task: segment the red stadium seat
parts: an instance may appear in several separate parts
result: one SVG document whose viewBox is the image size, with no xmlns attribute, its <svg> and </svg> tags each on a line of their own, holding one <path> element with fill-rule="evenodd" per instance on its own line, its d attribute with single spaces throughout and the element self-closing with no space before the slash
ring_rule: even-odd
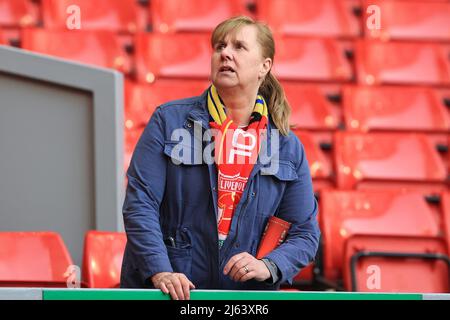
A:
<svg viewBox="0 0 450 320">
<path fill-rule="evenodd" d="M 450 145 L 450 135 L 447 131 L 446 133 L 427 134 L 427 138 L 428 138 L 432 145 L 434 145 L 439 152 L 440 155 L 446 167 L 448 173 L 450 174 L 450 151 L 449 153 Z M 450 175 L 449 178 L 448 183 L 449 189 L 450 187 Z"/>
<path fill-rule="evenodd" d="M 344 277 L 345 289 L 353 291 L 376 292 L 404 292 L 427 293 L 450 293 L 449 277 L 450 272 L 450 260 L 446 253 L 446 249 L 442 242 L 437 239 L 422 238 L 414 239 L 403 237 L 385 237 L 357 236 L 348 240 L 345 251 Z"/>
<path fill-rule="evenodd" d="M 295 285 L 303 285 L 312 284 L 312 283 L 314 276 L 313 274 L 314 270 L 314 263 L 311 263 L 300 271 L 294 278 L 293 281 Z"/>
<path fill-rule="evenodd" d="M 287 35 L 339 37 L 354 37 L 359 36 L 360 32 L 359 18 L 352 12 L 360 3 L 356 1 L 326 0 L 318 0 L 314 1 L 306 0 L 279 0 L 275 1 L 271 0 L 257 0 L 258 15 L 258 19 L 266 22 L 272 27 L 275 32 Z"/>
<path fill-rule="evenodd" d="M 208 79 L 210 72 L 210 59 L 212 51 L 208 34 L 192 34 L 138 34 L 136 37 L 136 55 L 137 77 L 139 81 L 151 83 L 158 78 L 187 78 Z"/>
<path fill-rule="evenodd" d="M 367 30 L 367 36 L 374 39 L 391 40 L 412 40 L 445 41 L 450 41 L 450 3 L 425 1 L 403 1 L 365 0 L 364 9 L 371 5 L 379 6 L 381 14 L 380 29 Z"/>
<path fill-rule="evenodd" d="M 156 106 L 148 103 L 148 96 L 153 93 L 149 86 L 138 84 L 131 81 L 125 81 L 125 121 L 124 121 L 126 130 L 133 130 L 145 126 L 154 110 Z"/>
<path fill-rule="evenodd" d="M 120 277 L 121 267 L 126 241 L 126 233 L 112 232 L 90 231 L 86 233 L 85 240 L 83 262 L 83 282 L 90 288 L 117 288 L 120 284 Z"/>
<path fill-rule="evenodd" d="M 140 127 L 146 125 L 155 108 L 164 103 L 173 100 L 185 98 L 200 95 L 211 85 L 208 81 L 186 80 L 159 80 L 150 85 L 146 84 L 139 84 L 129 81 L 125 82 L 125 125 L 128 130 Z"/>
<path fill-rule="evenodd" d="M 447 133 L 450 129 L 450 116 L 443 100 L 439 98 L 439 94 L 434 90 L 430 88 L 416 87 L 378 87 L 356 86 L 349 86 L 344 88 L 344 101 L 343 105 L 345 121 L 347 130 L 364 132 L 371 131 L 421 131 L 431 133 Z"/>
<path fill-rule="evenodd" d="M 80 62 L 108 68 L 114 68 L 120 71 L 127 72 L 130 70 L 130 61 L 118 38 L 113 32 L 103 31 L 66 31 L 38 29 L 24 29 L 22 33 L 22 48 L 28 50 L 59 57 Z"/>
<path fill-rule="evenodd" d="M 303 131 L 294 130 L 294 132 L 300 140 L 304 146 L 310 169 L 311 176 L 313 180 L 314 192 L 325 188 L 329 188 L 334 186 L 332 179 L 332 165 L 330 160 L 324 153 L 316 143 L 310 133 Z"/>
<path fill-rule="evenodd" d="M 434 146 L 424 134 L 411 134 L 369 133 L 371 134 L 336 132 L 334 141 L 335 153 L 335 162 L 337 173 L 337 184 L 340 189 L 404 188 L 411 189 L 418 189 L 429 192 L 439 192 L 446 189 L 447 172 L 443 162 Z"/>
<path fill-rule="evenodd" d="M 37 6 L 32 1 L 28 0 L 0 0 L 0 26 L 17 27 L 22 27 L 31 26 L 36 24 L 38 20 L 38 15 L 39 11 Z"/>
<path fill-rule="evenodd" d="M 1 29 L 0 30 L 0 45 L 6 45 L 7 43 L 6 37 L 4 35 Z"/>
<path fill-rule="evenodd" d="M 320 86 L 314 85 L 306 85 L 299 83 L 285 82 L 282 85 L 291 108 L 291 116 L 290 118 L 291 124 L 295 129 L 318 130 L 336 130 L 341 120 L 341 115 L 340 108 L 335 106 L 327 97 L 325 93 Z"/>
<path fill-rule="evenodd" d="M 322 191 L 320 200 L 321 212 L 320 216 L 323 241 L 323 260 L 324 276 L 328 279 L 334 281 L 342 278 L 343 266 L 350 262 L 344 256 L 346 249 L 350 240 L 360 237 L 371 237 L 377 239 L 376 243 L 383 247 L 376 248 L 368 247 L 368 250 L 399 252 L 411 252 L 408 244 L 417 241 L 431 246 L 444 254 L 446 246 L 442 231 L 439 216 L 433 209 L 434 205 L 427 202 L 421 192 L 392 190 L 342 191 Z M 355 241 L 354 243 L 357 249 L 359 244 L 360 251 L 364 251 L 364 242 Z M 417 247 L 415 251 L 425 253 L 424 248 L 416 243 Z M 350 256 L 355 252 L 351 251 Z"/>
<path fill-rule="evenodd" d="M 447 108 L 447 110 L 450 110 L 450 89 L 443 89 L 441 90 L 437 90 L 439 98 L 440 99 L 442 100 Z M 446 159 L 446 161 L 449 174 L 450 172 L 450 152 L 447 152 Z M 446 144 L 449 148 L 450 146 L 450 136 L 447 132 L 446 136 L 447 138 L 446 140 L 447 144 Z M 445 139 L 442 138 L 440 142 L 438 143 L 442 143 L 445 144 Z"/>
<path fill-rule="evenodd" d="M 450 52 L 450 48 L 436 44 L 409 43 L 370 41 L 361 40 L 357 42 L 356 49 L 356 66 L 359 83 L 371 85 L 386 84 L 413 84 L 436 85 L 450 85 L 450 63 L 448 60 L 448 52 Z"/>
<path fill-rule="evenodd" d="M 136 144 L 145 126 L 149 120 L 155 108 L 164 103 L 173 100 L 200 95 L 205 90 L 209 87 L 210 83 L 208 81 L 188 80 L 159 80 L 150 85 L 146 84 L 139 84 L 129 81 L 125 81 L 125 171 L 127 170 Z"/>
<path fill-rule="evenodd" d="M 153 26 L 153 31 L 162 33 L 182 31 L 193 32 L 205 31 L 210 32 L 221 22 L 229 17 L 241 15 L 252 15 L 247 6 L 251 2 L 248 0 L 218 0 L 214 1 L 206 0 L 152 0 L 149 8 Z"/>
<path fill-rule="evenodd" d="M 42 7 L 44 26 L 48 29 L 67 29 L 66 25 L 68 17 L 70 17 L 73 11 L 68 12 L 68 8 L 73 5 L 77 6 L 80 10 L 81 16 L 81 30 L 103 30 L 116 31 L 135 32 L 139 30 L 144 30 L 146 26 L 146 22 L 145 9 L 139 5 L 139 1 L 133 0 L 98 0 L 94 1 L 88 0 L 42 0 Z"/>
<path fill-rule="evenodd" d="M 124 136 L 125 138 L 125 145 L 124 150 L 125 148 L 124 161 L 124 172 L 126 173 L 130 164 L 131 159 L 136 145 L 143 132 L 144 128 L 145 127 L 140 127 L 130 130 L 125 130 Z M 126 188 L 126 183 L 125 186 Z"/>
<path fill-rule="evenodd" d="M 0 287 L 67 287 L 65 274 L 73 263 L 69 253 L 60 235 L 54 232 L 0 232 Z"/>
<path fill-rule="evenodd" d="M 18 47 L 20 46 L 21 31 L 22 29 L 18 27 L 10 28 L 1 28 L 0 26 L 0 32 L 1 36 L 3 39 L 3 44 Z"/>
<path fill-rule="evenodd" d="M 345 55 L 344 44 L 332 39 L 308 38 L 302 38 L 290 36 L 275 36 L 275 40 L 277 52 L 275 58 L 275 62 L 273 67 L 274 73 L 279 79 L 286 80 L 317 81 L 348 81 L 352 79 L 352 73 L 351 66 Z"/>
<path fill-rule="evenodd" d="M 450 255 L 450 191 L 449 191 L 442 193 L 442 207 L 443 217 L 444 233 L 447 241 L 448 255 Z"/>
</svg>

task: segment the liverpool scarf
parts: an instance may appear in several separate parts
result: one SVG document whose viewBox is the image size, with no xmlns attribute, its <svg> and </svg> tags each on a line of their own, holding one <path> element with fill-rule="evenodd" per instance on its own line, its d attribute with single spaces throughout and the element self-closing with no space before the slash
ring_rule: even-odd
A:
<svg viewBox="0 0 450 320">
<path fill-rule="evenodd" d="M 253 167 L 257 160 L 261 144 L 261 138 L 266 130 L 268 114 L 266 102 L 261 95 L 257 96 L 254 109 L 251 115 L 249 124 L 245 129 L 241 128 L 229 118 L 226 114 L 225 108 L 213 84 L 208 90 L 207 103 L 209 112 L 213 120 L 210 123 L 211 128 L 216 129 L 214 134 L 215 142 L 214 156 L 218 171 L 218 209 L 217 218 L 219 238 L 219 247 L 221 247 L 228 235 L 234 212 L 240 200 Z"/>
</svg>

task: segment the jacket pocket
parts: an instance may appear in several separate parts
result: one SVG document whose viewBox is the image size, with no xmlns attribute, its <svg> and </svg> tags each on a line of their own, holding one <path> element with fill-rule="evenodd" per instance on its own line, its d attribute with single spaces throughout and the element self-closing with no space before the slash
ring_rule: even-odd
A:
<svg viewBox="0 0 450 320">
<path fill-rule="evenodd" d="M 176 166 L 181 164 L 186 165 L 199 165 L 203 164 L 203 152 L 202 148 L 196 148 L 193 142 L 191 146 L 188 143 L 184 142 L 173 141 L 169 140 L 170 141 L 165 141 L 164 148 L 164 152 L 171 160 Z"/>
<path fill-rule="evenodd" d="M 270 164 L 272 166 L 264 166 L 260 168 L 260 172 L 262 176 L 271 176 L 275 178 L 280 181 L 284 181 L 284 182 L 296 180 L 298 177 L 294 165 L 291 161 L 279 160 L 278 162 Z"/>
<path fill-rule="evenodd" d="M 190 280 L 192 276 L 192 248 L 179 248 L 168 246 L 166 245 L 169 259 L 174 272 L 181 273 L 185 274 Z"/>
<path fill-rule="evenodd" d="M 285 189 L 289 182 L 295 181 L 298 177 L 294 164 L 290 161 L 279 160 L 275 165 L 260 167 L 258 189 L 259 194 L 258 201 L 257 214 L 266 217 L 275 214 L 278 207 L 284 194 Z"/>
<path fill-rule="evenodd" d="M 202 154 L 199 148 L 195 149 L 194 146 L 188 146 L 188 143 L 183 144 L 183 142 L 179 143 L 175 141 L 166 141 L 164 147 L 164 154 L 168 157 L 167 160 L 168 165 L 166 173 L 167 174 L 166 185 L 167 190 L 170 190 L 167 200 L 172 203 L 176 202 L 184 206 L 204 206 L 205 201 L 209 200 L 204 196 L 208 194 L 210 184 L 209 179 L 208 166 L 202 162 Z"/>
</svg>

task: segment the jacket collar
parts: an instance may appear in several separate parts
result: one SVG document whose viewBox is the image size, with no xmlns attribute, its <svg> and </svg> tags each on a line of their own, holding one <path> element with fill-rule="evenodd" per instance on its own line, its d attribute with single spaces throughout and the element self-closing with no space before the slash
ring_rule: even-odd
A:
<svg viewBox="0 0 450 320">
<path fill-rule="evenodd" d="M 200 122 L 203 128 L 206 129 L 210 129 L 209 120 L 210 117 L 207 108 L 207 95 L 208 89 L 203 92 L 203 93 L 199 98 L 193 109 L 189 112 L 187 119 L 193 121 Z"/>
<path fill-rule="evenodd" d="M 209 112 L 207 108 L 207 97 L 208 89 L 203 92 L 203 93 L 199 98 L 193 109 L 189 113 L 187 117 L 187 121 L 192 121 L 199 122 L 204 130 L 210 129 L 210 117 Z M 268 121 L 266 139 L 263 140 L 260 154 L 267 155 L 267 147 L 271 145 L 271 129 L 276 127 L 272 120 L 272 119 L 269 113 L 268 117 Z M 271 152 L 268 156 L 263 159 L 259 156 L 258 157 L 257 162 L 254 166 L 249 178 L 250 179 L 258 172 L 261 167 L 265 166 L 269 166 L 271 160 L 277 153 Z M 280 149 L 282 144 L 284 139 L 280 135 L 279 145 Z"/>
<path fill-rule="evenodd" d="M 210 124 L 209 126 L 210 118 L 209 112 L 207 106 L 207 97 L 208 89 L 203 92 L 203 93 L 199 98 L 194 108 L 188 113 L 187 120 L 193 121 L 200 122 L 204 129 L 210 129 Z M 276 127 L 272 121 L 270 114 L 268 115 L 267 136 L 267 144 L 270 145 L 271 134 L 269 134 L 271 129 Z"/>
</svg>

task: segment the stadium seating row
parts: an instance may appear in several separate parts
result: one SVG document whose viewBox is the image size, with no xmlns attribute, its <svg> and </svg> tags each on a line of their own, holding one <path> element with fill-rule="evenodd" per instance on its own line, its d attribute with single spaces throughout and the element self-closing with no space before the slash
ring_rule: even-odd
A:
<svg viewBox="0 0 450 320">
<path fill-rule="evenodd" d="M 325 38 L 301 38 L 293 36 L 276 36 L 277 54 L 273 72 L 280 80 L 299 81 L 336 82 L 348 83 L 356 79 L 360 84 L 373 85 L 419 85 L 446 86 L 450 85 L 450 45 L 426 43 L 366 41 L 362 40 L 351 42 Z M 208 79 L 211 50 L 209 35 L 200 33 L 164 34 L 139 33 L 133 38 L 127 39 L 108 31 L 68 31 L 25 28 L 21 31 L 21 45 L 23 49 L 95 65 L 119 70 L 143 83 L 151 83 L 158 79 Z"/>
<path fill-rule="evenodd" d="M 284 82 L 282 84 L 291 107 L 291 126 L 298 129 L 316 131 L 333 131 L 344 128 L 348 131 L 357 132 L 373 132 L 377 131 L 439 133 L 446 134 L 450 129 L 450 116 L 448 112 L 450 105 L 450 91 L 439 90 L 423 87 L 374 86 L 309 84 L 302 82 Z M 126 81 L 125 86 L 125 101 L 126 123 L 127 129 L 137 128 L 146 125 L 155 107 L 168 101 L 202 94 L 210 84 L 205 80 L 165 80 L 156 81 L 150 84 L 144 84 Z"/>
<path fill-rule="evenodd" d="M 283 84 L 288 99 L 292 106 L 291 125 L 305 147 L 316 191 L 329 186 L 347 189 L 367 188 L 381 185 L 387 187 L 411 187 L 416 186 L 422 189 L 440 191 L 448 184 L 447 178 L 450 166 L 448 148 L 449 144 L 450 116 L 446 109 L 448 104 L 447 92 L 429 88 L 413 87 L 369 87 L 350 85 L 345 87 L 287 82 Z M 154 108 L 169 100 L 200 94 L 208 85 L 207 81 L 159 80 L 151 84 L 137 84 L 128 80 L 125 87 L 126 169 L 137 140 L 153 112 Z M 345 127 L 346 131 L 340 131 Z"/>
<path fill-rule="evenodd" d="M 85 234 L 83 264 L 82 270 L 77 270 L 61 236 L 55 232 L 0 232 L 0 282 L 0 287 L 76 287 L 76 280 L 80 281 L 80 275 L 76 273 L 81 271 L 83 279 L 80 283 L 81 287 L 98 288 L 111 288 L 118 287 L 120 282 L 120 271 L 126 240 L 125 233 L 112 232 L 90 231 Z"/>
<path fill-rule="evenodd" d="M 218 23 L 227 17 L 244 14 L 266 22 L 277 32 L 289 35 L 318 36 L 348 38 L 357 37 L 363 34 L 363 22 L 373 13 L 365 11 L 370 6 L 376 5 L 383 14 L 381 18 L 382 30 L 374 29 L 364 33 L 366 37 L 385 40 L 394 39 L 449 41 L 450 13 L 450 2 L 443 0 L 439 1 L 345 0 L 318 0 L 314 1 L 302 0 L 217 0 L 213 2 L 206 0 L 154 0 L 150 1 L 134 0 L 98 0 L 94 2 L 87 0 L 41 0 L 41 6 L 34 0 L 18 0 L 12 1 L 0 0 L 0 25 L 20 27 L 42 24 L 45 29 L 66 29 L 67 17 L 73 12 L 71 6 L 76 5 L 83 15 L 82 28 L 86 30 L 106 30 L 133 33 L 150 29 L 162 33 L 211 31 Z"/>
<path fill-rule="evenodd" d="M 354 291 L 397 291 L 399 287 L 404 292 L 449 292 L 449 273 L 450 261 L 448 257 L 450 241 L 449 227 L 450 217 L 448 209 L 450 198 L 449 193 L 426 197 L 416 192 L 377 190 L 379 191 L 333 191 L 321 193 L 320 203 L 323 214 L 320 216 L 323 235 L 322 261 L 323 275 L 328 280 L 344 279 L 344 288 Z M 379 287 L 373 287 L 369 279 L 373 272 L 381 272 Z"/>
<path fill-rule="evenodd" d="M 209 75 L 209 59 L 211 52 L 209 35 L 196 33 L 167 35 L 143 33 L 136 36 L 135 41 L 137 79 L 142 82 L 152 83 L 157 78 L 190 78 L 207 79 Z M 24 29 L 21 34 L 21 47 L 24 49 L 82 62 L 110 68 L 115 68 L 126 73 L 130 72 L 130 58 L 122 44 L 121 38 L 112 32 L 102 31 L 68 31 L 37 29 Z M 279 38 L 279 54 L 275 70 L 279 77 L 287 79 L 302 79 L 330 81 L 347 81 L 351 79 L 352 75 L 350 64 L 345 58 L 343 52 L 343 44 L 329 39 L 315 39 Z M 64 40 L 65 46 L 60 45 Z"/>
<path fill-rule="evenodd" d="M 424 194 L 441 192 L 449 189 L 449 171 L 450 165 L 448 153 L 449 135 L 438 136 L 439 140 L 421 133 L 355 133 L 339 131 L 331 134 L 332 143 L 324 142 L 321 135 L 315 136 L 312 132 L 295 130 L 294 133 L 298 136 L 305 148 L 315 191 L 337 188 L 341 190 L 370 190 L 374 189 L 395 190 L 415 190 Z M 142 128 L 134 130 L 126 130 L 125 134 L 126 144 L 124 169 L 127 169 L 135 146 L 143 130 Z M 439 145 L 434 143 L 440 141 Z"/>
<path fill-rule="evenodd" d="M 295 281 L 324 281 L 335 286 L 334 289 L 355 291 L 434 292 L 450 292 L 449 274 L 450 262 L 449 256 L 450 240 L 450 193 L 444 192 L 425 197 L 420 192 L 401 190 L 370 190 L 360 191 L 327 190 L 321 192 L 319 200 L 320 208 L 319 222 L 322 230 L 321 252 L 316 261 L 314 274 L 300 273 Z M 0 232 L 0 239 L 3 245 L 0 249 L 0 286 L 15 286 L 66 287 L 73 278 L 71 273 L 75 271 L 71 258 L 60 236 L 54 232 Z M 125 233 L 90 231 L 86 232 L 82 273 L 82 286 L 92 288 L 111 288 L 118 287 L 120 280 L 120 270 L 126 239 Z M 372 283 L 369 278 L 376 272 L 381 272 L 379 282 Z"/>
<path fill-rule="evenodd" d="M 327 142 L 321 142 L 321 137 L 314 137 L 314 133 L 303 131 L 294 131 L 299 137 L 305 147 L 311 173 L 316 191 L 326 188 L 334 187 L 345 190 L 355 189 L 362 190 L 382 188 L 387 189 L 416 189 L 426 193 L 443 191 L 448 189 L 448 135 L 441 136 L 442 143 L 435 145 L 433 141 L 439 141 L 430 138 L 424 134 L 414 133 L 356 133 L 339 131 L 333 134 L 333 139 L 331 145 Z"/>
</svg>

